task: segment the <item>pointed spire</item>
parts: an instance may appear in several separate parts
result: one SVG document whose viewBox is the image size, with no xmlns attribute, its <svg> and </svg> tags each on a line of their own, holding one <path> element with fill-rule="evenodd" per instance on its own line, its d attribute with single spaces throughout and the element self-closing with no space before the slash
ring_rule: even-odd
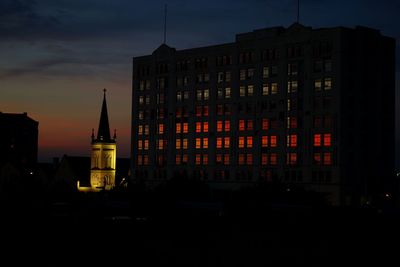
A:
<svg viewBox="0 0 400 267">
<path fill-rule="evenodd" d="M 113 141 L 111 139 L 110 133 L 108 116 L 106 98 L 106 89 L 104 89 L 104 94 L 102 106 L 100 121 L 98 130 L 97 135 L 97 141 L 109 142 Z"/>
</svg>

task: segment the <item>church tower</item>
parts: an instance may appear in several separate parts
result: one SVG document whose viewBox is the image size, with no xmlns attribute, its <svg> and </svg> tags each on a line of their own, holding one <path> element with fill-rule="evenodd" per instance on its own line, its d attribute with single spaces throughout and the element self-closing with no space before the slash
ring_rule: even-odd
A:
<svg viewBox="0 0 400 267">
<path fill-rule="evenodd" d="M 109 126 L 106 98 L 106 89 L 104 89 L 104 94 L 99 125 L 97 133 L 97 138 L 95 138 L 94 131 L 92 129 L 92 140 L 91 147 L 92 145 L 91 160 L 91 172 L 90 181 L 92 190 L 108 190 L 112 189 L 115 185 L 116 161 L 116 133 L 114 130 L 114 136 L 111 138 Z"/>
</svg>

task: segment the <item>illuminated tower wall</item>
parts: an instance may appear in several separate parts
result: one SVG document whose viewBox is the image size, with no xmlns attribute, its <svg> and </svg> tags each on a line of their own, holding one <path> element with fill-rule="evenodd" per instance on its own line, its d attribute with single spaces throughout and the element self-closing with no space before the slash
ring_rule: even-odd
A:
<svg viewBox="0 0 400 267">
<path fill-rule="evenodd" d="M 108 116 L 106 98 L 106 91 L 104 91 L 104 95 L 99 126 L 97 134 L 97 139 L 92 132 L 92 142 L 91 165 L 91 175 L 90 180 L 92 189 L 97 190 L 102 190 L 100 189 L 108 190 L 112 189 L 115 185 L 116 161 L 116 134 L 112 139 L 110 135 Z"/>
<path fill-rule="evenodd" d="M 288 27 L 273 27 L 236 35 L 236 42 L 177 51 L 164 43 L 150 55 L 133 58 L 132 120 L 131 163 L 134 179 L 145 182 L 150 188 L 176 176 L 181 176 L 204 181 L 214 188 L 236 189 L 261 183 L 280 183 L 289 187 L 294 186 L 322 193 L 334 204 L 359 203 L 362 198 L 378 197 L 393 188 L 394 160 L 394 62 L 395 42 L 393 38 L 382 36 L 379 31 L 359 26 L 353 29 L 341 27 L 314 29 L 296 23 Z"/>
</svg>

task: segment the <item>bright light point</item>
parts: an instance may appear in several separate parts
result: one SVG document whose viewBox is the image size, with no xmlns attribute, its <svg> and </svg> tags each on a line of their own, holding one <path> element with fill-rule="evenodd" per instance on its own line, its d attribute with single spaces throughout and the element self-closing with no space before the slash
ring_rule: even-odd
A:
<svg viewBox="0 0 400 267">
<path fill-rule="evenodd" d="M 30 174 L 31 175 L 35 174 L 31 171 Z"/>
</svg>

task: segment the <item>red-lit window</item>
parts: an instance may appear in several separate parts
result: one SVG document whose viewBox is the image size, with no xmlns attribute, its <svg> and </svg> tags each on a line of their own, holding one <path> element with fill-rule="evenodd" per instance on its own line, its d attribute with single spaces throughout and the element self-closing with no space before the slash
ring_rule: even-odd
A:
<svg viewBox="0 0 400 267">
<path fill-rule="evenodd" d="M 230 146 L 230 137 L 224 137 L 224 146 L 225 148 L 229 148 Z"/>
<path fill-rule="evenodd" d="M 209 107 L 208 106 L 204 106 L 203 109 L 203 114 L 204 116 L 208 116 L 209 114 Z"/>
<path fill-rule="evenodd" d="M 181 155 L 179 154 L 177 154 L 175 160 L 175 164 L 177 165 L 181 164 Z"/>
<path fill-rule="evenodd" d="M 200 165 L 201 163 L 201 155 L 200 154 L 196 154 L 195 157 L 195 163 L 196 165 Z"/>
<path fill-rule="evenodd" d="M 270 164 L 273 165 L 277 165 L 277 154 L 275 153 L 271 153 L 270 156 Z"/>
<path fill-rule="evenodd" d="M 217 132 L 222 132 L 223 126 L 223 121 L 217 121 Z"/>
<path fill-rule="evenodd" d="M 206 132 L 204 133 L 208 132 L 209 126 L 208 122 L 203 122 L 203 132 Z"/>
<path fill-rule="evenodd" d="M 183 123 L 183 133 L 188 133 L 188 123 Z"/>
<path fill-rule="evenodd" d="M 181 139 L 176 139 L 176 149 L 181 149 Z"/>
<path fill-rule="evenodd" d="M 228 120 L 224 122 L 225 124 L 224 130 L 226 131 L 230 131 L 230 120 L 229 122 Z"/>
<path fill-rule="evenodd" d="M 245 161 L 245 154 L 239 154 L 238 157 L 238 164 L 240 165 L 244 165 Z"/>
<path fill-rule="evenodd" d="M 176 117 L 179 118 L 182 116 L 182 108 L 177 108 L 176 111 Z"/>
<path fill-rule="evenodd" d="M 216 154 L 216 162 L 217 164 L 221 164 L 222 162 L 222 154 Z"/>
<path fill-rule="evenodd" d="M 319 147 L 321 146 L 321 134 L 314 134 L 314 146 Z"/>
<path fill-rule="evenodd" d="M 239 140 L 238 147 L 240 148 L 244 148 L 245 144 L 245 137 L 239 137 L 239 138 L 238 142 Z"/>
<path fill-rule="evenodd" d="M 203 165 L 208 165 L 208 154 L 203 154 Z"/>
<path fill-rule="evenodd" d="M 328 147 L 331 146 L 331 134 L 324 134 L 324 146 Z"/>
<path fill-rule="evenodd" d="M 297 162 L 297 153 L 287 153 L 287 165 L 295 165 Z"/>
<path fill-rule="evenodd" d="M 203 148 L 206 149 L 208 148 L 208 138 L 203 138 Z"/>
<path fill-rule="evenodd" d="M 230 155 L 228 154 L 224 154 L 224 165 L 229 165 L 230 161 Z"/>
<path fill-rule="evenodd" d="M 195 141 L 195 145 L 196 149 L 200 149 L 201 147 L 201 138 L 196 138 Z"/>
<path fill-rule="evenodd" d="M 261 155 L 261 165 L 267 165 L 268 163 L 268 154 L 264 153 Z"/>
<path fill-rule="evenodd" d="M 270 146 L 273 147 L 277 147 L 277 136 L 273 135 L 271 136 L 270 137 Z"/>
<path fill-rule="evenodd" d="M 262 147 L 268 147 L 268 136 L 262 136 Z"/>
<path fill-rule="evenodd" d="M 253 130 L 253 121 L 251 120 L 247 120 L 247 130 Z"/>
<path fill-rule="evenodd" d="M 216 144 L 216 148 L 222 148 L 222 137 L 217 137 Z"/>
<path fill-rule="evenodd" d="M 319 153 L 314 153 L 313 157 L 314 163 L 315 164 L 320 165 L 321 163 L 321 154 Z"/>
<path fill-rule="evenodd" d="M 249 153 L 249 154 L 246 155 L 246 159 L 247 165 L 252 165 L 253 163 L 253 155 Z"/>
<path fill-rule="evenodd" d="M 200 117 L 201 115 L 202 117 L 202 106 L 196 106 L 195 110 L 196 108 L 196 116 Z"/>
<path fill-rule="evenodd" d="M 297 118 L 295 117 L 287 117 L 287 128 L 293 129 L 297 128 Z"/>
<path fill-rule="evenodd" d="M 182 129 L 181 128 L 181 123 L 176 123 L 176 133 L 181 133 Z"/>
<path fill-rule="evenodd" d="M 248 136 L 247 139 L 247 148 L 252 148 L 253 146 L 253 138 L 250 136 Z"/>
<path fill-rule="evenodd" d="M 143 163 L 142 155 L 138 155 L 137 161 L 137 165 L 142 165 Z"/>
<path fill-rule="evenodd" d="M 297 135 L 295 134 L 291 134 L 293 135 L 287 135 L 287 147 L 297 147 Z"/>
<path fill-rule="evenodd" d="M 183 164 L 187 164 L 188 162 L 188 155 L 187 154 L 183 154 L 182 158 L 182 162 Z"/>
<path fill-rule="evenodd" d="M 164 124 L 159 124 L 158 127 L 159 125 L 158 129 L 158 133 L 160 134 L 163 134 L 164 132 Z"/>
<path fill-rule="evenodd" d="M 196 122 L 196 133 L 200 133 L 201 131 L 201 122 Z"/>
<path fill-rule="evenodd" d="M 245 129 L 245 120 L 239 120 L 239 131 L 244 131 Z"/>
<path fill-rule="evenodd" d="M 323 156 L 324 156 L 324 165 L 332 165 L 332 154 L 329 152 L 325 152 Z"/>
<path fill-rule="evenodd" d="M 263 119 L 262 122 L 262 130 L 268 130 L 269 128 L 269 119 Z"/>
</svg>

